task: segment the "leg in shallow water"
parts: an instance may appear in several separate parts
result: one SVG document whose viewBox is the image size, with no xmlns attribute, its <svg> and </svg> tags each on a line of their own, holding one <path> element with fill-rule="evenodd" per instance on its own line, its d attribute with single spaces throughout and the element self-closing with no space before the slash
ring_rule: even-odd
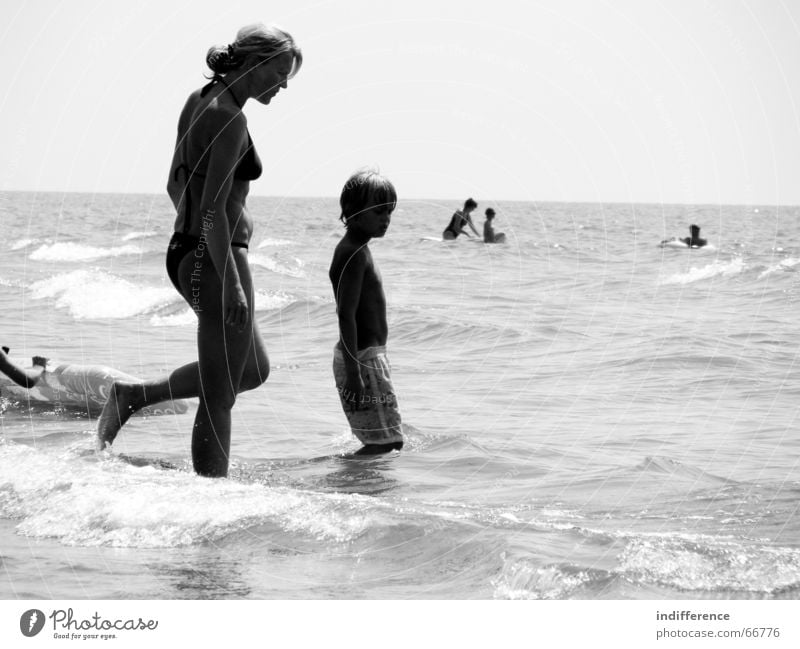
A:
<svg viewBox="0 0 800 649">
<path fill-rule="evenodd" d="M 108 399 L 98 419 L 97 426 L 97 450 L 102 450 L 113 443 L 119 431 L 132 414 L 145 407 L 169 400 L 194 398 L 199 396 L 199 364 L 195 361 L 180 367 L 164 378 L 136 383 L 115 381 L 112 385 Z M 253 344 L 239 386 L 238 393 L 254 389 L 265 382 L 269 374 L 269 364 L 264 343 L 257 328 L 254 328 Z"/>
<path fill-rule="evenodd" d="M 220 308 L 213 296 L 219 296 L 220 284 L 211 264 L 204 264 L 202 290 L 194 295 L 211 296 L 197 313 L 201 321 L 198 325 L 198 349 L 223 348 L 219 341 L 228 339 L 240 353 L 246 342 L 244 370 L 235 372 L 235 393 L 251 390 L 263 384 L 269 375 L 269 363 L 265 345 L 253 317 L 252 281 L 245 257 L 240 265 L 240 277 L 245 285 L 246 294 L 250 295 L 251 323 L 245 332 L 228 332 L 228 328 L 221 327 Z M 132 414 L 144 407 L 167 400 L 201 397 L 200 363 L 193 362 L 178 368 L 165 378 L 137 383 L 116 382 L 112 385 L 109 398 L 98 420 L 98 430 L 97 445 L 99 450 L 111 445 L 118 432 Z M 187 255 L 179 268 L 184 297 L 191 306 L 192 288 L 191 282 L 195 259 L 193 255 Z M 224 363 L 222 373 L 232 382 L 234 377 L 228 375 L 229 363 Z M 205 342 L 201 339 L 202 331 L 210 331 Z M 211 366 L 220 361 L 211 359 Z"/>
<path fill-rule="evenodd" d="M 354 456 L 374 455 L 386 453 L 395 450 L 402 450 L 404 442 L 395 442 L 388 444 L 369 444 L 364 446 L 353 454 Z"/>
<path fill-rule="evenodd" d="M 249 320 L 243 330 L 225 324 L 223 313 L 224 296 L 220 281 L 215 271 L 206 275 L 202 288 L 208 298 L 201 298 L 198 329 L 198 396 L 200 401 L 192 433 L 192 455 L 194 468 L 198 474 L 211 477 L 225 477 L 228 471 L 231 437 L 231 410 L 241 389 L 252 389 L 266 380 L 269 371 L 266 351 L 254 318 L 254 295 L 251 277 L 245 253 L 238 253 L 236 259 L 241 283 L 248 300 Z"/>
<path fill-rule="evenodd" d="M 196 397 L 198 393 L 198 375 L 197 362 L 193 362 L 176 369 L 168 377 L 157 380 L 134 383 L 116 381 L 112 384 L 109 396 L 97 421 L 97 446 L 99 450 L 111 445 L 119 431 L 133 413 L 144 407 L 168 400 Z"/>
</svg>

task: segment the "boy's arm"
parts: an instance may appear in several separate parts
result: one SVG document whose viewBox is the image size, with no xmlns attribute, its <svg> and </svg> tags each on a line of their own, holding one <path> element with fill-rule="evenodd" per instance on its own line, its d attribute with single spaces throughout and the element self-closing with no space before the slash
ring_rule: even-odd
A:
<svg viewBox="0 0 800 649">
<path fill-rule="evenodd" d="M 349 394 L 344 395 L 348 400 L 359 399 L 364 391 L 364 385 L 357 356 L 358 346 L 358 332 L 356 314 L 359 305 L 366 266 L 366 256 L 361 248 L 347 258 L 337 269 L 337 282 L 334 287 L 337 306 L 337 312 L 341 344 L 347 376 L 344 388 Z"/>
<path fill-rule="evenodd" d="M 31 369 L 26 369 L 19 366 L 9 359 L 5 351 L 0 351 L 0 372 L 4 373 L 13 381 L 19 385 L 26 388 L 34 387 L 38 382 L 45 369 L 43 365 L 36 363 Z"/>
</svg>

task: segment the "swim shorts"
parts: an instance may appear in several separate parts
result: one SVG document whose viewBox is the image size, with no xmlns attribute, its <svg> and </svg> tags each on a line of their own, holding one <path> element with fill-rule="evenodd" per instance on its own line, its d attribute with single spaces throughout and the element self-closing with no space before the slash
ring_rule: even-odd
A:
<svg viewBox="0 0 800 649">
<path fill-rule="evenodd" d="M 342 351 L 338 343 L 334 349 L 333 372 L 341 403 L 354 435 L 365 445 L 382 445 L 403 442 L 401 419 L 397 404 L 397 400 L 390 376 L 390 367 L 386 352 L 385 346 L 370 347 L 358 352 L 357 356 L 365 389 L 363 397 L 357 401 L 348 401 L 342 392 L 346 381 L 346 368 Z"/>
</svg>

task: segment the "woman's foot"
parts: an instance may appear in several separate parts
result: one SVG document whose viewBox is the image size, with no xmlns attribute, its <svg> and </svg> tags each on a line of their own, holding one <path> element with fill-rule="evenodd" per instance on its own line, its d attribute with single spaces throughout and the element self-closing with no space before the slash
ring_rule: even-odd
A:
<svg viewBox="0 0 800 649">
<path fill-rule="evenodd" d="M 112 444 L 122 426 L 126 423 L 130 416 L 144 404 L 144 388 L 140 385 L 117 382 L 113 382 L 109 396 L 98 419 L 97 428 L 97 450 L 103 450 Z"/>
</svg>

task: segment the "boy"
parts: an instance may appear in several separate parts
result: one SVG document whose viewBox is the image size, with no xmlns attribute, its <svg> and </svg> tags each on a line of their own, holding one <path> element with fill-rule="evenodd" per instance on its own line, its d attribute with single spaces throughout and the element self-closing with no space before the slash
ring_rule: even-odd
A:
<svg viewBox="0 0 800 649">
<path fill-rule="evenodd" d="M 485 212 L 486 220 L 484 224 L 484 243 L 505 243 L 505 233 L 495 233 L 493 227 L 492 222 L 495 217 L 495 211 L 491 208 L 487 208 Z"/>
<path fill-rule="evenodd" d="M 396 191 L 390 181 L 376 172 L 367 170 L 355 173 L 346 183 L 340 197 L 341 219 L 348 229 L 335 249 L 329 273 L 336 301 L 340 338 L 334 349 L 333 371 L 341 402 L 353 433 L 364 445 L 356 455 L 384 453 L 403 446 L 401 422 L 385 349 L 388 333 L 385 297 L 380 276 L 367 245 L 371 238 L 385 236 L 397 200 Z"/>
</svg>

